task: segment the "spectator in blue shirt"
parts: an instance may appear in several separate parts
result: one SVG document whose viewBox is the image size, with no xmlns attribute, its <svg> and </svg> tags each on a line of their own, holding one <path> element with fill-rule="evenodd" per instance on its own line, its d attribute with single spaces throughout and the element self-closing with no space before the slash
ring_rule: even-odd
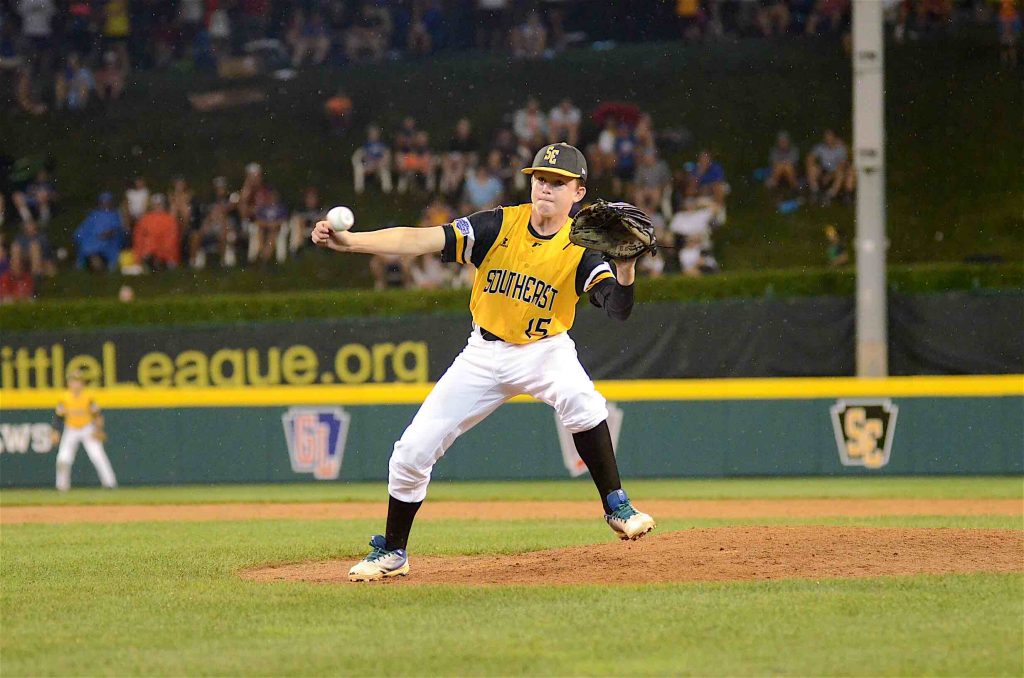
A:
<svg viewBox="0 0 1024 678">
<path fill-rule="evenodd" d="M 52 277 L 55 273 L 55 264 L 48 239 L 45 234 L 41 232 L 36 222 L 31 220 L 23 222 L 21 231 L 12 244 L 11 253 L 11 260 L 17 259 L 28 264 L 29 273 L 34 277 L 38 278 L 44 275 Z"/>
<path fill-rule="evenodd" d="M 264 263 L 268 263 L 276 257 L 279 262 L 283 262 L 287 252 L 286 248 L 277 248 L 278 235 L 289 217 L 289 212 L 280 199 L 277 189 L 270 188 L 267 201 L 256 209 L 255 219 L 258 230 L 259 243 L 258 248 L 259 256 Z"/>
<path fill-rule="evenodd" d="M 90 69 L 83 65 L 78 55 L 73 53 L 68 55 L 66 65 L 57 75 L 55 81 L 55 104 L 58 109 L 66 108 L 73 111 L 84 109 L 88 104 L 90 96 L 95 90 L 96 86 L 94 77 Z"/>
<path fill-rule="evenodd" d="M 43 228 L 47 227 L 55 210 L 58 195 L 54 183 L 50 178 L 48 172 L 45 168 L 38 171 L 34 181 L 27 186 L 23 192 L 17 191 L 12 194 L 12 201 L 23 222 L 33 221 Z"/>
<path fill-rule="evenodd" d="M 780 131 L 777 136 L 777 140 L 770 152 L 769 158 L 770 162 L 770 172 L 765 182 L 765 186 L 770 190 L 782 188 L 785 183 L 791 189 L 797 189 L 799 185 L 798 171 L 797 169 L 800 157 L 799 150 L 792 142 L 788 132 Z"/>
<path fill-rule="evenodd" d="M 636 160 L 637 142 L 632 130 L 626 123 L 619 124 L 614 144 L 614 151 L 615 161 L 613 173 L 613 193 L 619 196 L 623 195 L 624 185 L 628 189 L 634 178 L 636 170 Z"/>
<path fill-rule="evenodd" d="M 469 213 L 494 208 L 500 203 L 504 190 L 502 182 L 481 162 L 473 173 L 467 175 L 464 186 L 464 204 L 463 211 Z"/>
<path fill-rule="evenodd" d="M 822 142 L 813 147 L 806 160 L 808 184 L 813 199 L 825 204 L 845 193 L 852 198 L 855 189 L 856 175 L 849 161 L 849 155 L 846 145 L 832 129 L 825 129 Z"/>
<path fill-rule="evenodd" d="M 374 126 L 367 129 L 367 140 L 363 146 L 364 152 L 363 165 L 368 167 L 377 163 L 384 161 L 388 154 L 388 147 L 381 139 L 381 130 Z"/>
<path fill-rule="evenodd" d="M 361 194 L 365 189 L 365 179 L 369 176 L 376 177 L 385 193 L 390 193 L 392 188 L 391 173 L 391 152 L 388 147 L 381 139 L 381 131 L 379 127 L 372 125 L 367 130 L 367 140 L 353 155 L 354 187 L 357 194 Z"/>
<path fill-rule="evenodd" d="M 113 195 L 107 191 L 99 196 L 98 207 L 90 212 L 84 221 L 79 225 L 74 234 L 74 240 L 77 250 L 76 263 L 79 269 L 88 267 L 92 271 L 111 270 L 116 269 L 120 252 L 125 240 L 125 232 L 119 212 L 115 209 Z"/>
<path fill-rule="evenodd" d="M 690 190 L 688 194 L 692 196 L 711 196 L 719 206 L 724 206 L 724 201 L 728 191 L 725 172 L 721 165 L 715 161 L 711 152 L 707 150 L 701 150 L 696 163 L 690 171 Z"/>
</svg>

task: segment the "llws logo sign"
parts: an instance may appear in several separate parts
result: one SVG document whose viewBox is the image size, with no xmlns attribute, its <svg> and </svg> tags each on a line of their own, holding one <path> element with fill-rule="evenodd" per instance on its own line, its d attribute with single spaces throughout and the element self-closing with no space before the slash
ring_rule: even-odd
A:
<svg viewBox="0 0 1024 678">
<path fill-rule="evenodd" d="M 289 454 L 293 471 L 297 473 L 312 473 L 317 480 L 333 480 L 339 477 L 351 416 L 340 407 L 323 408 L 314 408 L 292 407 L 282 416 L 282 420 Z"/>
<path fill-rule="evenodd" d="M 862 466 L 869 469 L 878 469 L 886 465 L 889 461 L 898 411 L 898 407 L 888 399 L 882 400 L 839 400 L 830 410 L 840 458 L 843 465 L 850 466 Z"/>
<path fill-rule="evenodd" d="M 11 454 L 24 454 L 30 451 L 40 454 L 49 453 L 54 446 L 52 437 L 54 430 L 50 423 L 32 423 L 10 424 L 0 424 L 0 454 L 6 453 Z"/>
</svg>

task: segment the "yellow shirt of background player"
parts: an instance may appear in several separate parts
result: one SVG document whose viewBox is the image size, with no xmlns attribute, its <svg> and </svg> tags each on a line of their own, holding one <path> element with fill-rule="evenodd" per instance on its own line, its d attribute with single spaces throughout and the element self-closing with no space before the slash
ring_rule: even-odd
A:
<svg viewBox="0 0 1024 678">
<path fill-rule="evenodd" d="M 64 417 L 65 427 L 80 428 L 92 423 L 94 416 L 99 410 L 92 395 L 87 391 L 83 390 L 77 397 L 70 391 L 66 391 L 61 397 L 56 408 L 57 415 Z"/>
<path fill-rule="evenodd" d="M 573 244 L 568 240 L 570 220 L 553 236 L 540 236 L 530 227 L 531 204 L 524 204 L 474 214 L 456 220 L 445 228 L 445 247 L 441 254 L 444 261 L 475 264 L 477 270 L 471 295 L 470 310 L 476 324 L 510 343 L 523 344 L 567 331 L 573 324 L 579 297 L 601 282 L 615 277 L 610 267 L 599 254 Z"/>
</svg>

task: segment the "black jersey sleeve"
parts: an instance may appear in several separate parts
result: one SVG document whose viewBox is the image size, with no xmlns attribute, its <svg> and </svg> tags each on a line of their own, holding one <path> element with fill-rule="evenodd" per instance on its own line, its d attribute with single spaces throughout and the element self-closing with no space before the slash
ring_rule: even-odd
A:
<svg viewBox="0 0 1024 678">
<path fill-rule="evenodd" d="M 619 320 L 625 320 L 630 316 L 634 303 L 634 285 L 622 286 L 613 278 L 605 279 L 598 283 L 590 290 L 589 295 L 591 303 L 598 307 L 604 308 L 609 317 Z"/>
<path fill-rule="evenodd" d="M 492 210 L 478 212 L 466 217 L 462 217 L 443 227 L 445 236 L 445 243 L 442 252 L 442 261 L 448 263 L 470 263 L 479 267 L 487 253 L 493 245 L 501 229 L 503 218 L 502 208 Z"/>
<path fill-rule="evenodd" d="M 581 296 L 585 293 L 591 291 L 599 283 L 606 279 L 613 278 L 614 274 L 608 262 L 604 260 L 601 254 L 595 250 L 585 249 L 577 268 L 575 278 L 575 289 L 577 296 Z"/>
</svg>

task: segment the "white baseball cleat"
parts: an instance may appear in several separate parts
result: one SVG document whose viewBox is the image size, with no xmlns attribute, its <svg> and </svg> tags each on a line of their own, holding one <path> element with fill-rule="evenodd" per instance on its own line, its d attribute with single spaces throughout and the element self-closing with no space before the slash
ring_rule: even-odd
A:
<svg viewBox="0 0 1024 678">
<path fill-rule="evenodd" d="M 648 514 L 638 511 L 633 507 L 624 491 L 620 489 L 609 494 L 607 498 L 607 504 L 610 510 L 605 516 L 606 521 L 613 531 L 623 540 L 637 540 L 653 530 L 656 526 L 654 519 Z"/>
<path fill-rule="evenodd" d="M 393 577 L 406 576 L 409 572 L 408 556 L 404 549 L 387 550 L 384 535 L 374 535 L 370 541 L 371 551 L 365 558 L 354 565 L 349 572 L 349 578 L 350 582 L 375 581 Z"/>
</svg>

